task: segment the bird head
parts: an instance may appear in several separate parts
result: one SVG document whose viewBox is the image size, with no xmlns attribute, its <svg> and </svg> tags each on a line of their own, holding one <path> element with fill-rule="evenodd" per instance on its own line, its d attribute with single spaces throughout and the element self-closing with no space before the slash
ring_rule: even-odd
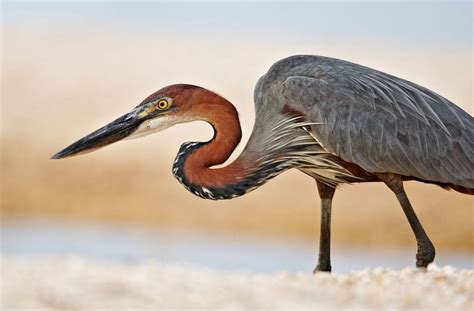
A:
<svg viewBox="0 0 474 311">
<path fill-rule="evenodd" d="M 178 84 L 166 87 L 150 95 L 131 111 L 79 140 L 54 155 L 51 159 L 59 159 L 91 152 L 121 140 L 141 137 L 156 132 L 163 130 L 176 124 L 198 120 L 208 121 L 217 104 L 217 109 L 228 109 L 229 105 L 221 105 L 223 98 L 216 94 L 206 89 L 196 86 L 184 84 Z"/>
</svg>

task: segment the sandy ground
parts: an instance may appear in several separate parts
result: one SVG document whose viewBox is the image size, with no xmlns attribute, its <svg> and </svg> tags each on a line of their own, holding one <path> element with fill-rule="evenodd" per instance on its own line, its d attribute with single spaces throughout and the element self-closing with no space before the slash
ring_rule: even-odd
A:
<svg viewBox="0 0 474 311">
<path fill-rule="evenodd" d="M 474 270 L 461 270 L 448 266 L 444 267 L 430 266 L 427 273 L 408 268 L 398 271 L 382 268 L 359 271 L 346 274 L 292 274 L 285 272 L 270 274 L 256 274 L 215 271 L 196 267 L 155 262 L 132 262 L 128 263 L 92 261 L 77 257 L 41 257 L 34 261 L 3 256 L 1 266 L 2 285 L 1 294 L 1 310 L 91 310 L 192 309 L 246 310 L 267 309 L 273 310 L 355 309 L 387 309 L 394 310 L 407 309 L 414 310 L 427 309 L 472 310 L 474 302 L 474 292 L 473 288 Z"/>
</svg>

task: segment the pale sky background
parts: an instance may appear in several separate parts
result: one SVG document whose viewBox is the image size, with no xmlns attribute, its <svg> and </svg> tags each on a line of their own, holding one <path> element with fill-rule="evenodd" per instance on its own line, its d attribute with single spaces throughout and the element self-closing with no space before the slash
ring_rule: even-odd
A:
<svg viewBox="0 0 474 311">
<path fill-rule="evenodd" d="M 454 45 L 460 48 L 472 49 L 472 26 L 473 6 L 472 1 L 384 1 L 286 2 L 186 2 L 182 3 L 156 2 L 129 3 L 108 1 L 102 2 L 95 1 L 79 2 L 66 1 L 58 2 L 43 2 L 3 1 L 3 24 L 5 28 L 20 26 L 24 23 L 31 24 L 41 27 L 56 27 L 67 24 L 97 27 L 98 31 L 114 31 L 117 36 L 123 33 L 130 32 L 143 35 L 160 32 L 198 35 L 227 36 L 249 36 L 264 40 L 283 40 L 297 37 L 303 40 L 326 40 L 339 41 L 363 39 L 394 41 L 409 45 L 439 47 L 439 45 Z"/>
</svg>

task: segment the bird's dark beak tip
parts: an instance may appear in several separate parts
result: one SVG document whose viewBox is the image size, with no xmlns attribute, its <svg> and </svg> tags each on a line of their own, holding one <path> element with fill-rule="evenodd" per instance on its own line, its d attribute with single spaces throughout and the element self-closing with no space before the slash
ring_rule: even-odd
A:
<svg viewBox="0 0 474 311">
<path fill-rule="evenodd" d="M 72 151 L 68 149 L 70 148 L 66 148 L 66 149 L 60 151 L 53 155 L 50 159 L 53 160 L 63 159 L 69 157 L 70 157 L 76 154 L 76 152 L 70 152 Z"/>
<path fill-rule="evenodd" d="M 57 154 L 53 155 L 50 159 L 52 160 L 61 159 L 61 158 L 60 154 Z"/>
<path fill-rule="evenodd" d="M 68 155 L 64 154 L 61 150 L 61 152 L 59 152 L 53 155 L 50 159 L 53 160 L 61 159 L 66 157 Z"/>
</svg>

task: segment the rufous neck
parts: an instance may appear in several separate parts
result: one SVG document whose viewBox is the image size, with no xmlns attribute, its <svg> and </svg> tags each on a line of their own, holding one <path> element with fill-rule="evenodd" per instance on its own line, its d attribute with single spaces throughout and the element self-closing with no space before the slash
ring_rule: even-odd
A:
<svg viewBox="0 0 474 311">
<path fill-rule="evenodd" d="M 221 102 L 217 105 L 214 103 L 200 105 L 195 117 L 207 122 L 213 127 L 214 135 L 211 141 L 201 148 L 188 158 L 191 164 L 199 165 L 203 168 L 207 168 L 224 163 L 231 155 L 241 140 L 242 133 L 237 110 L 232 104 L 221 97 Z"/>
<path fill-rule="evenodd" d="M 211 124 L 214 130 L 214 135 L 213 139 L 206 143 L 201 144 L 199 148 L 189 151 L 183 164 L 183 173 L 189 183 L 203 187 L 213 188 L 224 187 L 228 184 L 237 183 L 243 176 L 241 161 L 238 160 L 222 168 L 211 168 L 214 166 L 224 163 L 231 155 L 241 140 L 241 129 L 237 110 L 230 102 L 219 96 L 216 95 L 206 98 L 206 101 L 194 106 L 192 113 L 195 119 L 205 121 Z"/>
</svg>

